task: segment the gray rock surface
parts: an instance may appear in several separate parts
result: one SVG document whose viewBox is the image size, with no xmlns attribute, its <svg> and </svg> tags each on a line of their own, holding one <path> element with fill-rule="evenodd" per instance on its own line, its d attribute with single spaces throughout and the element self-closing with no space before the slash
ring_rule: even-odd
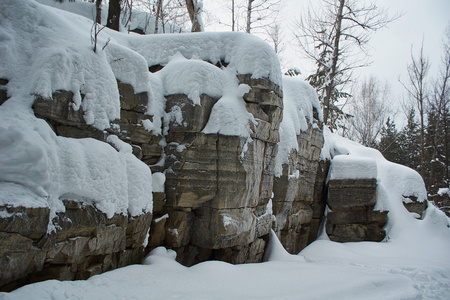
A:
<svg viewBox="0 0 450 300">
<path fill-rule="evenodd" d="M 297 138 L 298 147 L 299 151 L 292 150 L 289 159 L 289 164 L 284 164 L 282 174 L 279 178 L 275 177 L 274 186 L 273 211 L 276 220 L 273 224 L 273 228 L 281 242 L 288 252 L 296 254 L 306 247 L 310 239 L 315 240 L 318 230 L 318 224 L 323 213 L 324 206 L 321 205 L 322 199 L 322 187 L 324 184 L 326 176 L 320 176 L 320 170 L 319 158 L 323 142 L 322 130 L 317 126 L 310 124 L 307 131 L 301 133 Z M 312 221 L 315 214 L 316 220 Z"/>
<path fill-rule="evenodd" d="M 328 191 L 327 204 L 331 211 L 327 215 L 326 231 L 329 237 L 332 241 L 343 242 L 371 241 L 382 241 L 385 237 L 385 232 L 383 228 L 387 221 L 387 211 L 375 211 L 377 182 L 377 179 L 343 179 L 341 180 L 330 180 L 328 183 Z"/>
<path fill-rule="evenodd" d="M 252 127 L 251 141 L 241 137 L 201 133 L 209 119 L 212 108 L 218 100 L 205 95 L 200 95 L 201 105 L 195 105 L 183 94 L 167 96 L 166 111 L 180 110 L 183 117 L 182 125 L 172 120 L 169 124 L 166 139 L 167 146 L 164 148 L 166 183 L 165 187 L 166 199 L 163 207 L 155 208 L 156 219 L 167 214 L 168 218 L 152 224 L 150 247 L 155 247 L 162 244 L 177 251 L 177 260 L 186 265 L 191 265 L 209 259 L 217 259 L 237 263 L 261 261 L 264 247 L 271 225 L 271 212 L 267 211 L 272 192 L 273 180 L 273 168 L 279 139 L 278 130 L 282 115 L 282 105 L 280 88 L 266 79 L 255 80 L 249 75 L 239 75 L 238 80 L 251 86 L 251 91 L 244 96 L 248 111 L 253 114 L 258 123 Z"/>
</svg>

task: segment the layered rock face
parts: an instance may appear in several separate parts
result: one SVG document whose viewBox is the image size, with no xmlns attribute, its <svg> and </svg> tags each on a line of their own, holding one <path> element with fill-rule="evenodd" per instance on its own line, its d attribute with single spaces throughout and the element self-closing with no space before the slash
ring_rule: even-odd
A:
<svg viewBox="0 0 450 300">
<path fill-rule="evenodd" d="M 383 240 L 385 236 L 385 232 L 383 228 L 387 221 L 387 211 L 382 212 L 374 210 L 376 202 L 376 194 L 377 184 L 376 179 L 344 179 L 340 180 L 330 180 L 328 184 L 328 195 L 327 204 L 331 211 L 327 213 L 326 231 L 331 241 L 342 242 L 373 241 L 379 241 Z"/>
<path fill-rule="evenodd" d="M 309 240 L 314 240 L 317 236 L 319 224 L 323 215 L 324 204 L 323 203 L 322 193 L 326 175 L 319 176 L 326 173 L 319 165 L 319 158 L 321 149 L 323 145 L 323 138 L 322 131 L 319 127 L 309 125 L 307 132 L 301 132 L 297 139 L 299 147 L 299 151 L 293 150 L 289 156 L 289 164 L 283 164 L 283 169 L 281 177 L 275 177 L 274 184 L 273 213 L 274 211 L 275 221 L 273 225 L 274 230 L 281 242 L 288 252 L 295 254 L 301 251 L 308 244 Z"/>
<path fill-rule="evenodd" d="M 322 129 L 320 105 L 315 90 L 305 82 L 293 78 L 285 77 L 283 81 L 284 102 L 285 108 L 282 122 L 280 126 L 280 136 L 279 151 L 276 159 L 273 202 L 273 212 L 274 216 L 273 229 L 287 251 L 296 254 L 306 246 L 310 240 L 316 239 L 324 208 L 323 190 L 327 171 L 326 163 L 319 159 L 324 142 Z"/>
<path fill-rule="evenodd" d="M 367 158 L 355 158 L 345 155 L 337 155 L 331 162 L 328 185 L 327 205 L 329 209 L 327 213 L 326 231 L 331 241 L 344 242 L 373 241 L 379 241 L 383 240 L 385 236 L 385 232 L 383 228 L 387 221 L 387 211 L 379 211 L 375 209 L 377 198 L 377 166 L 374 160 Z"/>
<path fill-rule="evenodd" d="M 68 280 L 83 279 L 119 267 L 141 262 L 151 219 L 151 214 L 132 217 L 117 214 L 110 218 L 93 206 L 85 205 L 78 201 L 70 200 L 63 200 L 66 212 L 57 214 L 53 221 L 56 230 L 49 234 L 47 230 L 50 216 L 50 209 L 45 207 L 0 207 L 7 215 L 0 218 L 0 265 L 0 286 L 2 291 L 8 291 L 25 284 L 50 279 Z"/>
<path fill-rule="evenodd" d="M 267 236 L 271 227 L 271 208 L 269 201 L 272 193 L 274 161 L 277 149 L 278 129 L 282 115 L 281 88 L 266 79 L 252 79 L 250 75 L 241 75 L 238 82 L 248 84 L 252 90 L 244 96 L 247 108 L 255 119 L 250 138 L 217 134 L 206 134 L 202 132 L 210 117 L 212 107 L 218 100 L 205 95 L 201 95 L 201 105 L 196 105 L 185 95 L 180 94 L 167 96 L 166 112 L 172 111 L 175 107 L 180 110 L 183 117 L 181 124 L 172 121 L 169 125 L 165 149 L 166 199 L 163 205 L 155 205 L 155 218 L 151 233 L 150 247 L 164 245 L 177 251 L 177 260 L 186 265 L 191 265 L 209 259 L 216 259 L 235 263 L 256 262 L 261 261 Z"/>
</svg>

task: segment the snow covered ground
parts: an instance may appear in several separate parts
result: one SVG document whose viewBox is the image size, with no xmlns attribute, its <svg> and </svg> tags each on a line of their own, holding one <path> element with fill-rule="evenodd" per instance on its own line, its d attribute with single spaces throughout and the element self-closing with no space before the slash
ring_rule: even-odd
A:
<svg viewBox="0 0 450 300">
<path fill-rule="evenodd" d="M 162 247 L 156 249 L 147 257 L 142 265 L 134 265 L 95 276 L 85 281 L 63 282 L 52 280 L 25 286 L 9 294 L 1 294 L 0 299 L 176 299 L 449 299 L 450 295 L 450 230 L 443 224 L 449 220 L 434 208 L 429 208 L 424 220 L 416 220 L 401 236 L 382 243 L 366 242 L 340 244 L 328 240 L 324 235 L 297 255 L 287 254 L 273 233 L 271 237 L 270 252 L 267 262 L 256 264 L 236 265 L 215 261 L 209 261 L 187 268 L 174 261 L 175 253 Z"/>
</svg>

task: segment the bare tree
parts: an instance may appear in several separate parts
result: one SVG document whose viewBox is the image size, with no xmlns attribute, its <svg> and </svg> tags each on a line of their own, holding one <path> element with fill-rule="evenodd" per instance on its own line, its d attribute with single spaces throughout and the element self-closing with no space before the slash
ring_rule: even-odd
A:
<svg viewBox="0 0 450 300">
<path fill-rule="evenodd" d="M 366 47 L 372 32 L 385 26 L 399 17 L 389 17 L 386 10 L 380 9 L 374 4 L 366 4 L 356 0 L 320 0 L 321 7 L 317 10 L 309 9 L 298 22 L 294 33 L 304 54 L 317 65 L 317 71 L 308 77 L 310 84 L 316 88 L 323 106 L 324 123 L 329 124 L 331 113 L 342 113 L 335 104 L 339 99 L 349 97 L 347 93 L 343 92 L 344 85 L 351 79 L 352 71 L 356 68 L 369 65 Z M 364 54 L 362 59 L 360 53 Z"/>
<path fill-rule="evenodd" d="M 162 4 L 163 0 L 157 0 L 155 15 L 155 19 L 154 34 L 157 34 L 159 31 L 159 24 L 162 14 Z"/>
<path fill-rule="evenodd" d="M 95 0 L 96 10 L 96 22 L 99 24 L 101 24 L 102 20 L 101 19 L 101 6 L 102 0 Z"/>
<path fill-rule="evenodd" d="M 144 32 L 147 32 L 147 27 L 151 28 L 152 32 L 156 34 L 159 33 L 169 33 L 180 32 L 181 28 L 185 27 L 188 22 L 190 22 L 186 6 L 186 2 L 183 0 L 133 0 L 133 6 L 142 11 L 151 12 L 155 19 L 147 18 Z M 155 22 L 151 24 L 155 27 L 150 26 L 151 20 Z"/>
<path fill-rule="evenodd" d="M 235 11 L 236 13 L 235 6 L 236 8 L 235 4 L 235 0 L 232 0 L 231 5 L 231 13 L 232 31 L 235 31 Z"/>
<path fill-rule="evenodd" d="M 375 77 L 371 77 L 367 80 L 363 81 L 349 103 L 350 114 L 354 117 L 348 119 L 347 137 L 357 141 L 366 146 L 372 147 L 375 145 L 378 138 L 386 121 L 391 114 L 391 107 L 389 97 L 389 92 L 390 90 L 388 84 L 381 85 Z"/>
<path fill-rule="evenodd" d="M 247 19 L 246 26 L 246 32 L 249 33 L 250 33 L 251 29 L 251 16 L 253 8 L 253 2 L 256 0 L 248 0 L 247 9 L 247 16 L 246 21 Z"/>
<path fill-rule="evenodd" d="M 274 20 L 279 10 L 279 6 L 280 0 L 247 0 L 246 19 L 246 25 L 245 32 L 251 33 L 253 29 L 263 28 L 269 25 L 267 21 L 271 19 Z"/>
<path fill-rule="evenodd" d="M 266 30 L 266 34 L 267 34 L 269 38 L 269 42 L 271 42 L 274 48 L 275 53 L 279 54 L 280 53 L 284 50 L 284 46 L 282 42 L 283 36 L 281 28 L 279 23 L 274 21 L 273 25 L 267 27 Z"/>
<path fill-rule="evenodd" d="M 449 172 L 449 127 L 450 92 L 450 25 L 446 32 L 446 39 L 443 46 L 444 50 L 443 61 L 443 67 L 438 78 L 434 84 L 432 96 L 430 98 L 429 103 L 428 138 L 428 147 L 431 152 L 430 156 L 429 179 L 430 177 L 429 188 L 436 187 L 443 187 L 438 184 L 444 179 L 448 188 Z M 437 174 L 439 169 L 444 169 L 443 173 Z"/>
<path fill-rule="evenodd" d="M 420 151 L 421 156 L 419 173 L 424 177 L 425 149 L 425 119 L 426 107 L 428 99 L 428 86 L 427 77 L 430 66 L 427 58 L 424 57 L 423 50 L 423 41 L 418 58 L 414 56 L 411 48 L 411 63 L 407 66 L 408 76 L 408 82 L 406 84 L 399 80 L 415 103 L 419 114 L 420 128 Z"/>
<path fill-rule="evenodd" d="M 186 0 L 186 5 L 192 25 L 192 27 L 191 31 L 194 32 L 199 32 L 204 31 L 203 24 L 200 13 L 201 13 L 202 9 L 202 2 L 197 0 Z"/>
</svg>

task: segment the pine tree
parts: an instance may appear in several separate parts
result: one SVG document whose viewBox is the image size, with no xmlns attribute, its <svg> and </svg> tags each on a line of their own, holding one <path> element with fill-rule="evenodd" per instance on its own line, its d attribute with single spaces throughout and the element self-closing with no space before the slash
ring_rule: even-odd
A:
<svg viewBox="0 0 450 300">
<path fill-rule="evenodd" d="M 381 152 L 386 159 L 392 162 L 400 163 L 401 159 L 402 151 L 400 141 L 400 135 L 397 130 L 394 121 L 388 118 L 385 124 L 382 129 L 380 141 L 378 143 L 375 147 Z"/>
<path fill-rule="evenodd" d="M 399 163 L 409 167 L 416 170 L 418 169 L 420 162 L 420 136 L 419 125 L 416 120 L 415 115 L 415 111 L 412 107 L 408 114 L 407 119 L 407 123 L 401 132 L 399 141 L 402 153 L 400 158 Z"/>
<path fill-rule="evenodd" d="M 444 145 L 442 137 L 444 136 L 444 129 L 441 123 L 442 120 L 439 112 L 432 108 L 427 115 L 428 122 L 427 123 L 425 140 L 426 150 L 427 150 L 425 155 L 426 159 L 424 180 L 425 180 L 427 188 L 430 194 L 435 194 L 438 188 L 442 186 L 441 183 L 445 176 L 445 166 L 443 161 L 445 157 L 442 152 Z"/>
</svg>

